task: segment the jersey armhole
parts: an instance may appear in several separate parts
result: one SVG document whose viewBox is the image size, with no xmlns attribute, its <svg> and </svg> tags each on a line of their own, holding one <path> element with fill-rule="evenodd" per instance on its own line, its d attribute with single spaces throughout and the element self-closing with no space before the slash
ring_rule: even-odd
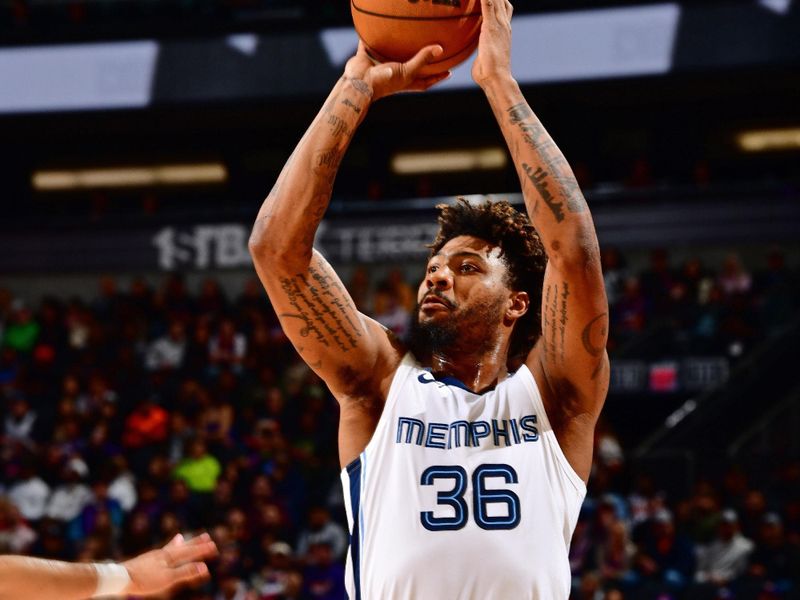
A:
<svg viewBox="0 0 800 600">
<path fill-rule="evenodd" d="M 586 484 L 577 473 L 569 462 L 561 448 L 551 424 L 542 400 L 538 385 L 534 376 L 527 365 L 523 364 L 517 371 L 517 376 L 523 373 L 527 375 L 521 378 L 528 390 L 536 412 L 542 416 L 542 425 L 546 431 L 552 432 L 552 437 L 548 442 L 553 450 L 556 458 L 560 465 L 565 475 L 582 497 L 585 497 L 587 490 Z"/>
<path fill-rule="evenodd" d="M 387 415 L 391 413 L 399 395 L 399 389 L 409 370 L 414 368 L 417 364 L 416 360 L 411 352 L 407 352 L 398 365 L 392 377 L 392 381 L 377 424 L 367 444 L 359 455 L 347 465 L 341 469 L 341 473 L 347 472 L 356 467 L 356 463 L 358 463 L 363 455 L 367 454 L 380 429 L 385 426 Z"/>
</svg>

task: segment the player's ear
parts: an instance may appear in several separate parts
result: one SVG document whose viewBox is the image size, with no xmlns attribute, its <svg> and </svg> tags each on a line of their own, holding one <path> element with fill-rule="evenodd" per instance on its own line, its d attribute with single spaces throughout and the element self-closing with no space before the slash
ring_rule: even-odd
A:
<svg viewBox="0 0 800 600">
<path fill-rule="evenodd" d="M 527 313 L 530 303 L 530 299 L 528 293 L 524 291 L 512 291 L 510 294 L 505 317 L 511 320 L 517 320 Z"/>
</svg>

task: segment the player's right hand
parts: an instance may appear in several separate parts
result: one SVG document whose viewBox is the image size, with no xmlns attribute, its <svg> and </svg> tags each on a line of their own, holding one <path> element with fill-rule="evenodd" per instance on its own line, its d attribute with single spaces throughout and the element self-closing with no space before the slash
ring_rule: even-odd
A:
<svg viewBox="0 0 800 600">
<path fill-rule="evenodd" d="M 390 62 L 375 64 L 368 54 L 363 42 L 359 41 L 358 52 L 348 62 L 345 68 L 345 77 L 361 79 L 367 83 L 373 91 L 373 101 L 386 96 L 403 92 L 425 91 L 437 83 L 449 77 L 450 71 L 428 76 L 420 76 L 419 73 L 425 65 L 434 61 L 443 51 L 442 47 L 438 45 L 427 46 L 422 49 L 412 58 L 404 63 L 396 62 Z"/>
</svg>

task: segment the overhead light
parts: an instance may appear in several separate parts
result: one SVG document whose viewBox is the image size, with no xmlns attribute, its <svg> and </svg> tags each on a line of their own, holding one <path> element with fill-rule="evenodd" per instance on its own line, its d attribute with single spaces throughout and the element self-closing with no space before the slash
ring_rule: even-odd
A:
<svg viewBox="0 0 800 600">
<path fill-rule="evenodd" d="M 493 170 L 505 168 L 508 160 L 507 153 L 501 147 L 491 147 L 487 148 L 439 151 L 397 153 L 391 160 L 391 168 L 394 173 L 402 175 L 420 174 L 442 172 L 460 172 L 474 170 Z"/>
<path fill-rule="evenodd" d="M 227 169 L 222 163 L 199 163 L 195 164 L 174 164 L 109 168 L 62 170 L 40 170 L 33 173 L 32 182 L 34 189 L 41 191 L 52 191 L 80 189 L 190 185 L 222 183 L 227 180 Z"/>
<path fill-rule="evenodd" d="M 746 152 L 759 152 L 785 150 L 800 149 L 800 127 L 786 128 L 767 129 L 746 131 L 742 132 L 737 135 L 737 142 L 740 149 Z"/>
</svg>

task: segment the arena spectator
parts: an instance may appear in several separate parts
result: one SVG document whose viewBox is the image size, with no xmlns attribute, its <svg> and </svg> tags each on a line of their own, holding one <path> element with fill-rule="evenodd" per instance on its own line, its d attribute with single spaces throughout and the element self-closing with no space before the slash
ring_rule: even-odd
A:
<svg viewBox="0 0 800 600">
<path fill-rule="evenodd" d="M 342 526 L 332 520 L 329 512 L 325 507 L 315 506 L 309 511 L 307 521 L 308 525 L 306 529 L 302 531 L 298 539 L 297 550 L 298 555 L 305 556 L 309 553 L 311 546 L 318 544 L 326 544 L 334 560 L 341 560 L 347 548 L 347 535 Z"/>
<path fill-rule="evenodd" d="M 645 329 L 647 314 L 647 303 L 638 278 L 634 276 L 630 276 L 625 280 L 622 297 L 613 308 L 613 328 L 619 338 L 628 340 Z"/>
<path fill-rule="evenodd" d="M 36 469 L 31 459 L 25 458 L 22 463 L 18 481 L 8 490 L 8 497 L 20 511 L 23 517 L 29 521 L 37 521 L 45 516 L 51 492 L 50 488 L 46 482 L 36 474 Z"/>
<path fill-rule="evenodd" d="M 182 368 L 187 345 L 185 326 L 182 321 L 175 319 L 170 322 L 168 333 L 154 340 L 148 348 L 145 360 L 145 365 L 149 371 L 173 371 Z"/>
<path fill-rule="evenodd" d="M 718 589 L 729 585 L 744 573 L 754 546 L 752 541 L 744 537 L 738 530 L 738 517 L 733 509 L 726 509 L 721 513 L 716 537 L 710 544 L 697 546 L 697 570 L 694 579 L 701 584 L 706 584 L 695 589 L 693 597 L 702 598 L 701 589 L 706 596 L 713 599 L 718 594 Z"/>
<path fill-rule="evenodd" d="M 15 299 L 11 305 L 11 313 L 3 333 L 3 345 L 7 347 L 22 353 L 28 353 L 32 351 L 39 335 L 40 327 L 34 318 L 33 313 L 26 303 L 20 299 Z"/>
<path fill-rule="evenodd" d="M 37 411 L 32 409 L 29 402 L 20 392 L 13 393 L 9 401 L 8 412 L 3 423 L 3 443 L 18 443 L 32 450 L 37 440 L 41 437 L 40 420 Z"/>
<path fill-rule="evenodd" d="M 0 553 L 7 554 L 24 554 L 29 552 L 37 537 L 35 530 L 28 525 L 17 506 L 5 497 L 0 496 Z"/>
<path fill-rule="evenodd" d="M 237 331 L 235 322 L 230 318 L 223 318 L 214 336 L 209 340 L 208 351 L 208 360 L 214 374 L 221 368 L 228 368 L 238 373 L 241 369 L 247 349 L 247 339 L 241 332 Z"/>
<path fill-rule="evenodd" d="M 676 533 L 672 514 L 666 508 L 655 515 L 633 561 L 635 570 L 643 582 L 637 597 L 646 598 L 653 598 L 665 593 L 682 593 L 692 581 L 695 567 L 694 547 L 691 541 Z"/>
<path fill-rule="evenodd" d="M 401 338 L 405 337 L 408 329 L 410 314 L 403 304 L 403 299 L 397 294 L 397 289 L 387 282 L 385 282 L 377 287 L 374 299 L 374 318 L 385 327 Z"/>
<path fill-rule="evenodd" d="M 55 487 L 48 503 L 46 513 L 49 518 L 66 523 L 78 517 L 83 509 L 94 499 L 91 489 L 85 482 L 90 474 L 88 468 L 81 458 L 72 458 L 64 466 L 61 472 L 60 483 Z"/>
<path fill-rule="evenodd" d="M 751 290 L 752 282 L 752 277 L 744 268 L 739 257 L 736 253 L 731 253 L 726 258 L 723 264 L 721 272 L 718 278 L 718 282 L 724 294 L 730 296 L 737 294 L 746 294 Z"/>
<path fill-rule="evenodd" d="M 755 596 L 759 593 L 772 589 L 782 593 L 796 592 L 798 584 L 797 578 L 800 573 L 800 546 L 790 543 L 786 538 L 782 518 L 776 513 L 771 512 L 764 515 L 758 538 L 758 543 L 750 556 L 750 562 L 745 580 L 742 587 L 745 594 L 750 593 Z"/>
<path fill-rule="evenodd" d="M 610 246 L 605 246 L 601 251 L 601 262 L 606 292 L 609 304 L 614 305 L 620 300 L 624 282 L 627 277 L 626 269 L 619 251 L 616 247 Z"/>
<path fill-rule="evenodd" d="M 315 542 L 310 544 L 306 558 L 306 566 L 303 572 L 304 588 L 304 596 L 310 600 L 338 600 L 344 597 L 345 593 L 344 584 L 344 569 L 340 561 L 336 559 L 334 552 L 329 544 L 324 542 Z"/>
<path fill-rule="evenodd" d="M 208 453 L 205 441 L 200 437 L 195 437 L 188 442 L 185 458 L 177 466 L 174 473 L 176 477 L 184 481 L 190 490 L 194 493 L 209 494 L 213 492 L 217 480 L 221 472 L 220 462 L 212 455 Z"/>
<path fill-rule="evenodd" d="M 166 410 L 158 405 L 159 397 L 153 394 L 146 396 L 140 401 L 135 409 L 128 417 L 125 422 L 125 427 L 122 440 L 125 446 L 132 449 L 138 449 L 153 444 L 162 442 L 166 439 L 168 430 L 168 414 Z"/>
</svg>

